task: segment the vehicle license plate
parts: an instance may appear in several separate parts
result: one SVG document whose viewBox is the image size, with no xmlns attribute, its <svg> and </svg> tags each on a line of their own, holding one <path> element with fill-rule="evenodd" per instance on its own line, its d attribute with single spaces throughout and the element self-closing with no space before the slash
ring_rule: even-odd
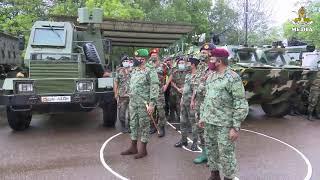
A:
<svg viewBox="0 0 320 180">
<path fill-rule="evenodd" d="M 41 97 L 41 101 L 45 103 L 54 102 L 71 102 L 71 96 L 43 96 L 45 97 Z"/>
</svg>

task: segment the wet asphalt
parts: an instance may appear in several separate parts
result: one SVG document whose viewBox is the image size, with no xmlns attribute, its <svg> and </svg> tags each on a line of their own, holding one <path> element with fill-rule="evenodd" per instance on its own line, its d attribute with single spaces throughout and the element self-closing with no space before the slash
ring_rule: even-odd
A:
<svg viewBox="0 0 320 180">
<path fill-rule="evenodd" d="M 102 114 L 100 109 L 87 113 L 73 113 L 50 115 L 34 115 L 29 129 L 21 132 L 12 131 L 8 125 L 3 107 L 0 108 L 0 179 L 88 179 L 92 180 L 99 179 L 115 180 L 120 179 L 106 169 L 100 161 L 100 150 L 103 144 L 111 137 L 119 133 L 118 129 L 102 127 Z M 252 107 L 249 115 L 243 124 L 243 128 L 268 135 L 287 143 L 292 146 L 290 147 L 267 137 L 243 130 L 237 143 L 237 153 L 239 168 L 237 176 L 241 180 L 303 180 L 307 176 L 308 168 L 302 154 L 309 160 L 312 167 L 312 180 L 320 180 L 320 124 L 320 120 L 313 122 L 307 121 L 304 116 L 286 116 L 282 118 L 268 118 L 259 107 Z M 120 152 L 129 146 L 129 134 L 120 134 L 107 143 L 103 151 L 103 157 L 106 163 L 113 171 L 126 178 L 136 180 L 176 180 L 180 179 L 193 180 L 204 180 L 208 178 L 209 172 L 206 165 L 194 165 L 191 160 L 199 154 L 172 146 L 180 139 L 179 133 L 167 125 L 167 135 L 163 138 L 159 138 L 155 135 L 152 136 L 151 141 L 148 145 L 148 157 L 135 161 L 132 156 L 120 156 Z M 294 151 L 293 147 L 297 149 L 301 154 Z"/>
</svg>

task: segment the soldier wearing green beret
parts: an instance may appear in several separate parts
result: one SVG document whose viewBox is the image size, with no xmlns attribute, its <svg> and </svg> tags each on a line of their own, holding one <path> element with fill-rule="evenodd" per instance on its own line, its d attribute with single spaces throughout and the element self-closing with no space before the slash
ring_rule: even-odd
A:
<svg viewBox="0 0 320 180">
<path fill-rule="evenodd" d="M 129 148 L 121 153 L 121 155 L 129 155 L 136 154 L 133 158 L 137 159 L 145 157 L 147 154 L 147 144 L 149 140 L 150 136 L 149 132 L 150 130 L 150 119 L 149 115 L 153 114 L 159 93 L 159 82 L 157 74 L 152 68 L 147 68 L 146 64 L 149 54 L 148 50 L 144 49 L 140 49 L 135 52 L 135 65 L 137 66 L 132 73 L 129 85 L 129 96 L 130 100 L 129 105 L 131 137 L 131 144 Z M 140 140 L 141 142 L 138 151 L 137 144 L 138 138 L 138 134 L 140 134 Z"/>
</svg>

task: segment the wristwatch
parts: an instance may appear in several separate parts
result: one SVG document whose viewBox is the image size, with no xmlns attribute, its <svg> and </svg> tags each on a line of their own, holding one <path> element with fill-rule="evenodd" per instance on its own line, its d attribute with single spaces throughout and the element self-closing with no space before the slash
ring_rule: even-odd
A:
<svg viewBox="0 0 320 180">
<path fill-rule="evenodd" d="M 240 131 L 240 128 L 238 127 L 233 127 L 234 130 L 238 132 Z"/>
</svg>

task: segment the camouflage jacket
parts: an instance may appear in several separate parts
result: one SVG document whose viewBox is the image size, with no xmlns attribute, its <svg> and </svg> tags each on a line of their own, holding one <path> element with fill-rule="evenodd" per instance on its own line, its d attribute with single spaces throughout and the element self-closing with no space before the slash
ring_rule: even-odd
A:
<svg viewBox="0 0 320 180">
<path fill-rule="evenodd" d="M 172 82 L 175 83 L 178 88 L 183 88 L 185 80 L 186 74 L 190 71 L 188 70 L 183 70 L 173 69 L 172 72 Z M 172 88 L 175 90 L 172 92 L 178 93 L 175 88 Z"/>
<path fill-rule="evenodd" d="M 130 74 L 128 69 L 128 73 L 125 72 L 126 68 L 122 67 L 118 67 L 120 68 L 117 68 L 116 75 L 116 79 L 115 77 L 116 82 L 118 85 L 118 96 L 121 97 L 129 97 L 128 90 L 129 86 Z"/>
<path fill-rule="evenodd" d="M 245 97 L 245 91 L 240 76 L 229 68 L 228 67 L 223 74 L 219 74 L 214 72 L 210 73 L 206 80 L 205 85 L 200 87 L 205 89 L 205 96 L 203 104 L 201 105 L 201 109 L 200 118 L 206 122 L 206 123 L 211 124 L 218 126 L 231 127 L 240 127 L 242 121 L 244 120 L 248 113 L 249 108 L 248 103 Z"/>
<path fill-rule="evenodd" d="M 206 81 L 201 81 L 208 73 L 208 67 L 206 63 L 202 62 L 197 66 L 197 70 L 195 75 L 192 79 L 191 85 L 192 89 L 196 94 L 196 100 L 202 102 L 204 98 L 205 94 L 204 95 L 203 91 L 199 90 L 200 84 L 205 82 Z"/>
<path fill-rule="evenodd" d="M 190 104 L 193 91 L 192 93 L 192 90 L 191 81 L 195 75 L 193 75 L 190 73 L 189 73 L 185 76 L 185 80 L 183 88 L 182 99 L 183 103 Z"/>
<path fill-rule="evenodd" d="M 159 93 L 159 82 L 157 74 L 154 68 L 145 68 L 143 71 L 141 68 L 137 68 L 132 72 L 129 85 L 129 91 L 130 103 L 135 106 L 141 106 L 145 108 L 145 102 L 150 103 L 153 105 L 156 105 Z"/>
</svg>

